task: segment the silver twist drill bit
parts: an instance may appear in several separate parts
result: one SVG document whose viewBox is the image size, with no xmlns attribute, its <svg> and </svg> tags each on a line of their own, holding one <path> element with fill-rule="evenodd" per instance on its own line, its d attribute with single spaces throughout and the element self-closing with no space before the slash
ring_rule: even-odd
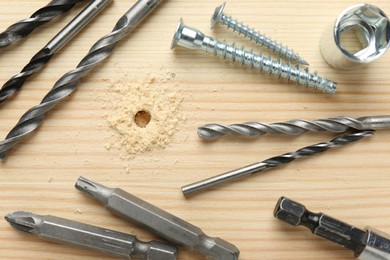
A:
<svg viewBox="0 0 390 260">
<path fill-rule="evenodd" d="M 382 116 L 369 116 L 357 118 L 358 119 L 344 116 L 333 117 L 325 119 L 311 120 L 302 120 L 300 119 L 274 123 L 269 124 L 261 122 L 250 122 L 238 124 L 224 125 L 214 123 L 204 125 L 198 128 L 198 136 L 203 139 L 210 139 L 208 140 L 217 139 L 229 135 L 247 137 L 255 137 L 270 133 L 290 135 L 299 135 L 308 131 L 315 132 L 325 131 L 337 133 L 345 132 L 350 129 L 360 130 L 375 129 L 373 130 L 380 129 L 390 128 L 390 115 L 386 115 Z"/>
<path fill-rule="evenodd" d="M 112 32 L 98 40 L 92 47 L 87 55 L 81 60 L 76 69 L 69 71 L 60 78 L 49 92 L 43 99 L 39 105 L 31 108 L 22 116 L 17 124 L 0 144 L 0 160 L 4 160 L 9 151 L 22 140 L 37 130 L 42 123 L 46 114 L 51 110 L 59 103 L 75 91 L 81 79 L 85 76 L 94 68 L 109 56 L 110 56 L 117 43 L 131 33 L 141 21 L 145 18 L 160 4 L 161 0 L 139 0 L 132 8 L 119 19 Z"/>
<path fill-rule="evenodd" d="M 345 134 L 327 142 L 323 142 L 305 147 L 293 152 L 286 153 L 282 155 L 276 156 L 257 163 L 256 163 L 237 169 L 203 180 L 184 186 L 181 189 L 185 197 L 193 194 L 213 187 L 225 183 L 260 172 L 289 163 L 297 159 L 312 156 L 326 151 L 330 149 L 346 145 L 359 140 L 364 137 L 371 136 L 374 134 L 374 130 L 367 130 L 354 133 Z"/>
<path fill-rule="evenodd" d="M 256 31 L 243 23 L 239 22 L 223 12 L 225 7 L 226 2 L 221 5 L 217 7 L 211 19 L 211 28 L 214 28 L 217 23 L 224 25 L 229 29 L 230 28 L 235 31 L 253 41 L 269 49 L 273 52 L 279 55 L 285 57 L 289 61 L 294 61 L 300 63 L 304 65 L 308 65 L 310 64 L 292 50 L 285 46 Z"/>
<path fill-rule="evenodd" d="M 135 222 L 144 226 L 156 234 L 169 241 L 175 244 L 183 246 L 192 251 L 196 251 L 204 255 L 210 260 L 237 260 L 239 255 L 239 250 L 233 245 L 228 242 L 217 237 L 212 237 L 208 236 L 199 228 L 155 206 L 132 195 L 119 188 L 112 189 L 82 177 L 77 180 L 75 187 L 79 190 L 102 203 L 107 209 L 130 221 Z"/>
<path fill-rule="evenodd" d="M 7 28 L 4 32 L 0 33 L 0 48 L 8 46 L 20 40 L 30 34 L 34 30 L 38 27 L 41 26 L 55 18 L 69 11 L 78 3 L 85 0 L 53 0 L 42 8 L 38 10 L 28 18 L 20 21 L 14 24 Z"/>
<path fill-rule="evenodd" d="M 34 214 L 29 212 L 18 211 L 5 216 L 5 218 L 15 229 L 35 235 L 47 240 L 67 244 L 78 246 L 102 252 L 127 259 L 162 260 L 176 260 L 177 250 L 174 246 L 164 244 L 157 241 L 143 242 L 137 239 L 135 236 L 86 224 L 48 215 L 43 216 Z"/>
<path fill-rule="evenodd" d="M 278 76 L 278 78 L 282 77 L 299 84 L 327 93 L 334 94 L 336 91 L 336 83 L 325 78 L 317 75 L 317 73 L 309 73 L 308 67 L 304 70 L 300 70 L 298 65 L 296 66 L 292 66 L 284 63 L 280 60 L 274 60 L 260 55 L 256 55 L 253 51 L 249 52 L 242 48 L 237 48 L 234 44 L 230 45 L 226 43 L 205 35 L 197 29 L 184 25 L 183 21 L 181 18 L 172 41 L 171 48 L 173 48 L 178 45 L 189 49 L 202 50 L 207 53 L 211 53 L 224 59 L 229 58 L 233 63 L 237 61 L 243 65 L 246 65 L 252 68 L 256 68 L 262 71 L 266 71 L 270 74 L 274 74 Z"/>
<path fill-rule="evenodd" d="M 51 40 L 50 40 L 48 44 L 37 53 L 33 57 L 20 73 L 17 74 L 7 81 L 0 90 L 0 104 L 8 98 L 14 95 L 17 91 L 21 89 L 28 77 L 36 73 L 46 65 L 55 53 L 56 53 L 64 46 L 96 16 L 101 11 L 113 0 L 94 0 L 83 10 Z"/>
</svg>

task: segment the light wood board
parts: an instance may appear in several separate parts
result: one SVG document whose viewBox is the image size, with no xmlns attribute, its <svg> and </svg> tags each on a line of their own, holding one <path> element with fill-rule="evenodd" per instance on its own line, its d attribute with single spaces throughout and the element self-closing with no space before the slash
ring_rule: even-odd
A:
<svg viewBox="0 0 390 260">
<path fill-rule="evenodd" d="M 347 72 L 332 69 L 323 60 L 319 51 L 319 40 L 324 29 L 347 7 L 356 2 L 347 0 L 335 1 L 228 1 L 226 12 L 292 48 L 310 62 L 310 68 L 338 82 L 338 93 L 334 96 L 317 93 L 217 59 L 213 56 L 180 48 L 169 50 L 171 39 L 180 16 L 188 24 L 218 38 L 247 45 L 249 49 L 256 46 L 220 26 L 211 31 L 209 27 L 209 18 L 220 1 L 172 1 L 166 1 L 129 37 L 119 44 L 110 58 L 83 79 L 74 95 L 53 110 L 38 131 L 12 151 L 6 161 L 0 164 L 0 216 L 18 210 L 31 211 L 38 214 L 49 214 L 135 234 L 142 240 L 157 238 L 150 233 L 113 215 L 74 188 L 75 179 L 82 175 L 112 187 L 120 187 L 202 228 L 208 235 L 221 237 L 236 245 L 241 251 L 241 259 L 298 260 L 353 259 L 351 252 L 314 236 L 305 228 L 293 228 L 273 218 L 272 212 L 277 199 L 283 195 L 301 202 L 314 211 L 321 211 L 361 228 L 369 225 L 390 233 L 390 130 L 382 130 L 362 141 L 311 158 L 303 159 L 277 169 L 223 186 L 186 200 L 180 192 L 180 186 L 318 142 L 330 140 L 335 134 L 315 133 L 295 137 L 267 135 L 254 140 L 228 139 L 210 143 L 201 142 L 195 131 L 199 125 L 212 122 L 235 123 L 250 121 L 276 122 L 294 119 L 315 119 L 343 115 L 354 117 L 390 114 L 390 52 L 364 69 Z M 118 158 L 119 151 L 105 149 L 107 134 L 109 130 L 103 118 L 103 103 L 94 97 L 105 94 L 108 79 L 113 80 L 125 77 L 130 81 L 140 79 L 148 73 L 157 74 L 162 70 L 176 74 L 173 87 L 185 94 L 182 110 L 187 119 L 168 148 L 143 154 L 126 163 Z M 25 111 L 38 103 L 61 75 L 74 68 L 95 41 L 110 31 L 121 15 L 133 5 L 135 1 L 116 0 L 57 55 L 46 68 L 29 80 L 24 89 L 11 101 L 0 106 L 0 135 L 3 139 Z M 0 259 L 115 259 L 95 252 L 49 242 L 16 231 L 4 220 L 0 220 Z M 39 28 L 25 40 L 6 50 L 0 50 L 0 82 L 4 82 L 20 70 L 39 49 L 82 9 L 84 5 L 79 5 L 68 14 Z M 2 1 L 0 3 L 0 27 L 2 31 L 12 23 L 27 17 L 48 2 L 44 0 Z M 200 255 L 180 249 L 178 260 L 205 259 Z M 374 4 L 390 15 L 390 2 L 386 0 L 369 1 Z M 127 163 L 131 169 L 128 174 L 124 167 Z"/>
</svg>

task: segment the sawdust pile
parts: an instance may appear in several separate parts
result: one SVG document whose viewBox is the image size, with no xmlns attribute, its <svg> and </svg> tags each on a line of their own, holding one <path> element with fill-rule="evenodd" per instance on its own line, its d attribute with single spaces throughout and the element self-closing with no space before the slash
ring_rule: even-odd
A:
<svg viewBox="0 0 390 260">
<path fill-rule="evenodd" d="M 106 148 L 109 149 L 113 148 L 120 149 L 120 157 L 123 159 L 130 159 L 139 154 L 152 150 L 165 148 L 172 140 L 179 127 L 185 120 L 185 116 L 181 110 L 183 98 L 182 92 L 172 90 L 173 85 L 171 81 L 174 75 L 169 73 L 164 76 L 148 76 L 140 81 L 136 82 L 134 80 L 123 78 L 111 84 L 107 87 L 108 93 L 105 107 L 106 111 L 105 118 L 112 132 L 112 136 L 110 141 Z"/>
</svg>

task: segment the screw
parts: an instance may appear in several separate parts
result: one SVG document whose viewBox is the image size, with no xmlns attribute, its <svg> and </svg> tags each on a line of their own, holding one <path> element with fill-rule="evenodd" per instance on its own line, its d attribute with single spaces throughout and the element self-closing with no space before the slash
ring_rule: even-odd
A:
<svg viewBox="0 0 390 260">
<path fill-rule="evenodd" d="M 229 16 L 223 12 L 226 3 L 223 3 L 222 5 L 216 8 L 214 13 L 211 19 L 211 27 L 212 29 L 218 22 L 237 32 L 248 38 L 256 43 L 261 45 L 269 49 L 275 53 L 288 59 L 288 61 L 295 61 L 304 65 L 309 65 L 307 61 L 306 61 L 297 54 L 285 46 L 265 36 L 246 25 Z"/>
<path fill-rule="evenodd" d="M 248 52 L 243 48 L 239 49 L 234 44 L 229 45 L 225 42 L 227 41 L 221 42 L 211 37 L 205 35 L 197 29 L 184 25 L 183 21 L 181 18 L 172 41 L 171 48 L 173 48 L 177 45 L 190 49 L 197 49 L 205 51 L 207 53 L 213 53 L 214 55 L 223 57 L 224 59 L 229 58 L 234 62 L 237 60 L 243 65 L 248 65 L 252 68 L 256 68 L 267 71 L 270 74 L 276 74 L 279 78 L 282 77 L 300 84 L 311 87 L 317 90 L 318 89 L 324 92 L 334 94 L 336 91 L 336 83 L 328 80 L 325 78 L 317 76 L 316 72 L 313 74 L 309 73 L 308 68 L 304 70 L 300 70 L 298 64 L 295 68 L 289 64 L 282 63 L 281 60 L 273 60 L 260 55 L 253 54 L 253 51 Z"/>
</svg>

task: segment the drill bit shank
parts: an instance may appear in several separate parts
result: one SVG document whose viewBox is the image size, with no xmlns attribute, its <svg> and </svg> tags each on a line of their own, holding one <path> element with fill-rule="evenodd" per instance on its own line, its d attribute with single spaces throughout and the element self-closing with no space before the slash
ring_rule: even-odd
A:
<svg viewBox="0 0 390 260">
<path fill-rule="evenodd" d="M 51 110 L 59 103 L 75 91 L 82 78 L 88 74 L 91 70 L 110 56 L 117 43 L 131 33 L 137 25 L 157 7 L 161 1 L 159 0 L 139 0 L 132 8 L 119 19 L 112 32 L 98 40 L 91 48 L 88 54 L 81 60 L 76 69 L 69 71 L 58 80 L 50 91 L 43 99 L 40 104 L 29 109 L 20 119 L 16 126 L 9 132 L 4 141 L 0 142 L 0 160 L 4 160 L 9 151 L 21 141 L 38 129 L 44 120 L 46 114 Z"/>
<path fill-rule="evenodd" d="M 5 218 L 15 229 L 35 235 L 47 240 L 68 244 L 84 247 L 128 259 L 163 260 L 175 260 L 177 252 L 175 247 L 160 243 L 156 241 L 146 242 L 139 241 L 135 236 L 73 221 L 49 215 L 45 216 L 38 215 L 27 212 L 19 211 L 14 213 L 8 214 Z"/>
<path fill-rule="evenodd" d="M 182 187 L 182 191 L 185 197 L 186 196 L 205 190 L 220 184 L 225 183 L 260 172 L 289 163 L 297 159 L 312 156 L 326 151 L 330 149 L 342 146 L 359 140 L 364 137 L 373 135 L 375 131 L 369 130 L 351 133 L 340 136 L 328 142 L 324 142 L 302 148 L 294 152 L 286 153 L 282 155 L 270 158 L 260 162 L 256 163 L 231 171 L 203 180 L 187 185 Z"/>
<path fill-rule="evenodd" d="M 239 251 L 235 246 L 219 238 L 209 237 L 199 228 L 169 213 L 118 188 L 114 189 L 106 187 L 81 176 L 76 183 L 76 188 L 102 203 L 106 208 L 124 218 L 147 227 L 156 234 L 178 245 L 180 245 L 192 251 L 196 251 L 201 253 L 209 259 L 222 260 L 238 260 Z"/>
<path fill-rule="evenodd" d="M 324 131 L 339 133 L 345 132 L 350 129 L 361 130 L 390 128 L 390 115 L 385 115 L 383 116 L 373 116 L 361 117 L 356 119 L 349 117 L 342 116 L 315 120 L 311 121 L 307 120 L 294 120 L 269 124 L 261 122 L 251 122 L 240 124 L 225 125 L 217 124 L 207 124 L 198 128 L 198 136 L 203 139 L 217 139 L 229 135 L 247 137 L 255 137 L 270 133 L 292 135 L 299 135 L 309 131 L 315 132 Z"/>
</svg>

